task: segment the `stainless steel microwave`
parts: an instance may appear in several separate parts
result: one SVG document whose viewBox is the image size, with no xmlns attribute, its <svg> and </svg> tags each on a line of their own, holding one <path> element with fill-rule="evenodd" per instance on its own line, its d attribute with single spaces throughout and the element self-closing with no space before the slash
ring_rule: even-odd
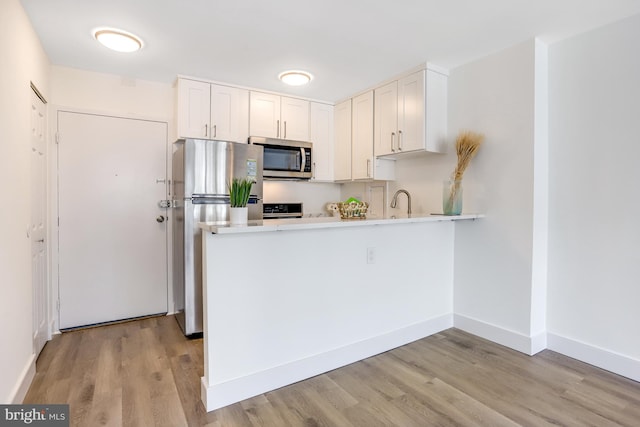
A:
<svg viewBox="0 0 640 427">
<path fill-rule="evenodd" d="M 310 179 L 312 176 L 312 143 L 308 142 L 259 137 L 249 137 L 249 144 L 258 145 L 263 146 L 263 177 L 266 179 Z"/>
</svg>

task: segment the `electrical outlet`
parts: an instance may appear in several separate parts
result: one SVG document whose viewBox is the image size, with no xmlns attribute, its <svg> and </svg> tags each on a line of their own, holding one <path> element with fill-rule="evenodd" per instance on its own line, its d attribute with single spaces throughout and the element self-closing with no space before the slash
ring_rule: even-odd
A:
<svg viewBox="0 0 640 427">
<path fill-rule="evenodd" d="M 376 252 L 374 247 L 368 247 L 367 250 L 367 264 L 375 264 L 376 262 Z"/>
</svg>

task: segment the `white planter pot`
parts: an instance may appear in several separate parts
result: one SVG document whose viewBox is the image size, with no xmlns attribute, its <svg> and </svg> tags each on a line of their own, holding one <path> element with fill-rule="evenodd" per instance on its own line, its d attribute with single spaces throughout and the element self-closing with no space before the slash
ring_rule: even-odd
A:
<svg viewBox="0 0 640 427">
<path fill-rule="evenodd" d="M 248 221 L 248 207 L 230 207 L 230 221 L 231 225 L 246 225 Z"/>
</svg>

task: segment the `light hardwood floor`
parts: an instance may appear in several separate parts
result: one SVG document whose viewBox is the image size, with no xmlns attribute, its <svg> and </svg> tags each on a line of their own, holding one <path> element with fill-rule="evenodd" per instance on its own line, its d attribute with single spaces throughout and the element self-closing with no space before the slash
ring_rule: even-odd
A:
<svg viewBox="0 0 640 427">
<path fill-rule="evenodd" d="M 202 339 L 188 340 L 182 335 L 173 317 L 158 317 L 125 323 L 64 333 L 47 344 L 37 363 L 37 373 L 24 403 L 70 403 L 71 425 L 78 426 L 340 426 L 529 426 L 552 425 L 581 426 L 640 426 L 640 384 L 550 351 L 530 357 L 455 329 L 451 329 L 382 354 L 207 414 L 200 400 L 200 378 L 203 374 Z"/>
</svg>

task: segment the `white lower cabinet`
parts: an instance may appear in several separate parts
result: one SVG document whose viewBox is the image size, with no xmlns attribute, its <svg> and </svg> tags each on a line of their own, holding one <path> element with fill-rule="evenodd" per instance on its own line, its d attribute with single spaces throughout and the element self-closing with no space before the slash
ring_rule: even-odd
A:
<svg viewBox="0 0 640 427">
<path fill-rule="evenodd" d="M 310 139 L 313 145 L 312 152 L 312 181 L 333 181 L 334 177 L 334 163 L 333 159 L 334 155 L 334 107 L 329 104 L 310 102 Z"/>
</svg>

